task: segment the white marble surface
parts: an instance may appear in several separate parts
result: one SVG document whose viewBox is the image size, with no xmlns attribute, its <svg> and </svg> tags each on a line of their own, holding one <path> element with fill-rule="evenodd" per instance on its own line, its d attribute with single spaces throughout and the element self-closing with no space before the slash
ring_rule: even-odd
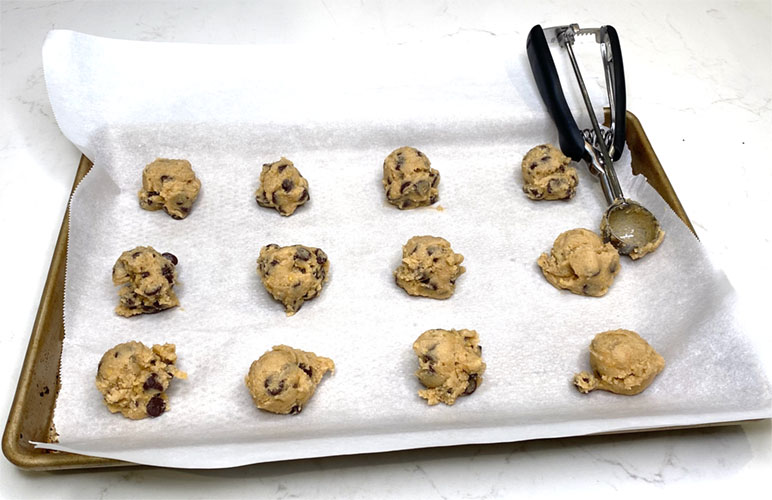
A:
<svg viewBox="0 0 772 500">
<path fill-rule="evenodd" d="M 0 410 L 5 417 L 12 399 L 79 154 L 57 129 L 45 92 L 40 51 L 46 32 L 56 27 L 127 39 L 226 43 L 301 42 L 336 39 L 398 42 L 435 39 L 468 30 L 525 35 L 533 24 L 615 25 L 621 36 L 628 88 L 628 108 L 639 117 L 703 242 L 723 266 L 745 303 L 747 319 L 768 332 L 764 311 L 770 301 L 760 285 L 772 247 L 765 203 L 772 180 L 767 151 L 772 120 L 772 3 L 715 1 L 583 2 L 560 0 L 533 2 L 385 2 L 331 0 L 316 2 L 119 2 L 77 1 L 1 1 L 0 36 L 2 122 L 0 132 L 0 255 L 5 279 L 0 291 Z M 7 498 L 70 497 L 124 498 L 129 497 L 208 498 L 214 497 L 313 498 L 495 498 L 521 496 L 563 497 L 574 492 L 674 497 L 692 493 L 711 497 L 768 489 L 772 458 L 772 426 L 769 420 L 739 426 L 402 452 L 265 464 L 222 471 L 190 471 L 135 469 L 58 473 L 27 473 L 0 459 L 0 496 Z M 758 335 L 759 351 L 770 366 L 772 340 Z"/>
</svg>

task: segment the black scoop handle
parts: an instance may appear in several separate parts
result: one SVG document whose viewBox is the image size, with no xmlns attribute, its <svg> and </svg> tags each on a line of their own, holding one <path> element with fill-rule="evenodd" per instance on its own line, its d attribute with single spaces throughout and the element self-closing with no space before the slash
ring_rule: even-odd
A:
<svg viewBox="0 0 772 500">
<path fill-rule="evenodd" d="M 531 29 L 527 39 L 527 52 L 530 64 L 538 90 L 558 130 L 560 147 L 561 151 L 575 161 L 580 161 L 585 155 L 585 146 L 583 136 L 569 108 L 561 86 L 559 77 L 542 28 L 539 24 Z M 612 35 L 611 39 L 613 44 L 614 37 Z M 625 80 L 621 80 L 623 87 Z"/>
<path fill-rule="evenodd" d="M 613 160 L 618 160 L 622 153 L 625 145 L 626 129 L 626 89 L 624 75 L 624 69 L 621 49 L 617 32 L 613 27 L 606 25 L 605 29 L 613 56 L 613 76 L 614 80 L 613 87 L 614 95 L 616 100 L 614 108 L 615 125 L 614 142 L 613 140 L 614 149 Z"/>
</svg>

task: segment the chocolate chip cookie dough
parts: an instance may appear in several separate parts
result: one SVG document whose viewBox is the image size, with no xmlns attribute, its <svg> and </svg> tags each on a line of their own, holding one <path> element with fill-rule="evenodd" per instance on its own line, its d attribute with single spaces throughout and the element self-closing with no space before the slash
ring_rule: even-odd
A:
<svg viewBox="0 0 772 500">
<path fill-rule="evenodd" d="M 452 406 L 458 397 L 472 394 L 483 382 L 483 374 L 486 368 L 481 356 L 482 348 L 479 344 L 479 337 L 476 331 L 463 329 L 455 330 L 432 329 L 421 334 L 413 345 L 413 350 L 418 357 L 419 367 L 415 374 L 426 389 L 418 391 L 419 396 L 427 400 L 429 405 L 435 405 L 441 402 Z"/>
<path fill-rule="evenodd" d="M 299 245 L 280 247 L 275 244 L 269 244 L 261 249 L 257 262 L 257 271 L 266 290 L 277 300 L 284 304 L 287 315 L 291 316 L 300 309 L 304 301 L 312 299 L 320 293 L 324 284 L 327 280 L 330 265 L 326 254 L 321 249 Z"/>
<path fill-rule="evenodd" d="M 310 199 L 307 180 L 302 176 L 291 161 L 283 157 L 278 161 L 263 165 L 260 177 L 260 185 L 255 194 L 256 201 L 260 206 L 276 209 L 281 215 L 288 216 L 292 215 L 298 207 L 304 204 Z"/>
<path fill-rule="evenodd" d="M 145 313 L 154 313 L 177 306 L 179 302 L 173 290 L 177 276 L 175 267 L 178 262 L 177 257 L 170 253 L 161 254 L 151 247 L 139 246 L 133 249 L 123 252 L 114 265 L 112 271 L 112 280 L 115 285 L 124 285 L 119 290 L 119 304 L 115 310 L 117 314 L 127 317 Z"/>
<path fill-rule="evenodd" d="M 544 253 L 538 258 L 537 262 L 547 281 L 557 288 L 569 290 L 574 294 L 598 297 L 605 295 L 620 269 L 620 261 L 618 251 L 609 243 L 604 243 L 599 235 L 589 230 L 580 228 L 567 231 L 558 236 L 553 245 L 550 256 Z"/>
<path fill-rule="evenodd" d="M 575 193 L 578 180 L 576 169 L 570 165 L 571 160 L 555 147 L 549 144 L 533 147 L 525 156 L 522 161 L 521 168 L 523 180 L 523 192 L 530 198 L 534 200 L 548 200 L 571 199 Z"/>
<path fill-rule="evenodd" d="M 438 187 L 440 176 L 438 171 L 431 168 L 429 159 L 420 151 L 414 148 L 405 146 L 395 150 L 386 157 L 383 164 L 383 184 L 388 202 L 402 209 L 407 209 L 434 204 L 438 199 Z"/>
<path fill-rule="evenodd" d="M 620 329 L 600 333 L 595 336 L 590 345 L 590 363 L 593 373 L 581 372 L 574 376 L 574 384 L 579 392 L 586 393 L 598 389 L 624 395 L 635 395 L 646 389 L 664 368 L 665 364 L 663 357 L 659 354 L 642 338 L 635 332 L 628 330 Z"/>
<path fill-rule="evenodd" d="M 186 379 L 188 374 L 177 369 L 175 364 L 177 359 L 174 344 L 154 345 L 151 349 L 139 342 L 131 341 L 117 345 L 105 353 L 99 363 L 96 378 L 96 387 L 102 394 L 105 405 L 113 413 L 119 412 L 130 419 L 141 419 L 147 417 L 157 417 L 170 409 L 166 392 L 173 378 Z"/>
<path fill-rule="evenodd" d="M 251 364 L 245 383 L 251 394 L 255 404 L 259 409 L 279 414 L 298 414 L 313 395 L 325 373 L 335 370 L 332 359 L 318 356 L 311 352 L 307 352 L 284 345 L 274 347 Z"/>
<path fill-rule="evenodd" d="M 187 217 L 193 204 L 198 196 L 201 185 L 200 181 L 196 176 L 187 160 L 175 159 L 165 159 L 159 158 L 146 166 L 143 171 L 142 182 L 142 188 L 138 194 L 140 206 L 146 210 L 154 211 L 162 209 L 174 219 L 178 220 Z"/>
<path fill-rule="evenodd" d="M 394 272 L 396 283 L 410 295 L 441 299 L 447 299 L 453 295 L 457 278 L 465 272 L 465 267 L 460 265 L 465 258 L 460 254 L 454 253 L 448 241 L 442 238 L 433 236 L 414 236 L 403 246 L 401 264 Z"/>
</svg>

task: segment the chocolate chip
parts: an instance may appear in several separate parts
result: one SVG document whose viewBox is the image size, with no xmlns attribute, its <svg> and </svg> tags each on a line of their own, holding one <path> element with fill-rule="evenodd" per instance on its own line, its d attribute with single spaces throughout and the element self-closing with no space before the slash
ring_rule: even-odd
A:
<svg viewBox="0 0 772 500">
<path fill-rule="evenodd" d="M 551 158 L 551 157 L 547 155 L 547 156 L 542 157 L 540 161 L 545 162 L 550 160 Z"/>
<path fill-rule="evenodd" d="M 276 193 L 273 193 L 272 196 L 272 200 L 273 204 L 278 205 L 278 200 L 276 196 Z"/>
<path fill-rule="evenodd" d="M 296 288 L 300 286 L 301 284 L 301 282 L 297 281 L 299 282 L 297 282 L 293 284 L 293 288 Z"/>
<path fill-rule="evenodd" d="M 411 183 L 409 182 L 405 182 L 401 184 L 400 189 L 400 193 L 404 193 L 405 190 L 409 187 Z"/>
<path fill-rule="evenodd" d="M 400 171 L 401 169 L 401 163 L 397 163 L 395 167 L 393 168 L 397 171 Z"/>
<path fill-rule="evenodd" d="M 159 285 L 158 287 L 152 290 L 149 290 L 145 292 L 145 295 L 150 296 L 152 296 L 158 294 L 161 290 L 162 287 Z"/>
<path fill-rule="evenodd" d="M 322 250 L 318 249 L 316 251 L 316 258 L 317 262 L 319 265 L 323 265 L 328 259 L 326 255 Z"/>
<path fill-rule="evenodd" d="M 165 182 L 170 179 L 170 177 L 166 175 L 162 175 L 160 178 L 160 179 L 162 183 Z"/>
<path fill-rule="evenodd" d="M 119 353 L 117 352 L 114 353 L 114 358 L 117 358 L 119 355 Z"/>
<path fill-rule="evenodd" d="M 467 386 L 465 390 L 464 389 L 464 394 L 469 395 L 470 395 L 476 391 L 478 385 L 477 381 L 478 377 L 479 376 L 475 373 L 469 375 Z"/>
<path fill-rule="evenodd" d="M 290 179 L 284 179 L 281 184 L 282 188 L 285 192 L 290 192 L 294 187 L 294 182 Z"/>
<path fill-rule="evenodd" d="M 264 385 L 267 393 L 272 396 L 275 396 L 279 394 L 284 391 L 285 381 L 282 379 L 276 387 L 277 388 L 271 388 L 271 383 L 272 377 L 270 377 L 265 380 Z"/>
<path fill-rule="evenodd" d="M 300 405 L 294 405 L 290 410 L 289 414 L 293 415 L 298 414 L 302 411 L 302 407 L 298 406 Z"/>
<path fill-rule="evenodd" d="M 429 203 L 432 204 L 436 203 L 436 202 L 438 198 L 436 195 L 430 197 Z"/>
<path fill-rule="evenodd" d="M 303 363 L 299 363 L 298 366 L 300 369 L 308 375 L 308 377 L 312 377 L 313 375 L 313 371 L 311 367 L 309 367 Z"/>
<path fill-rule="evenodd" d="M 299 199 L 299 202 L 301 202 L 305 201 L 309 199 L 309 194 L 307 190 L 305 189 L 304 189 Z"/>
<path fill-rule="evenodd" d="M 430 276 L 425 274 L 420 277 L 419 282 L 425 284 L 430 282 Z"/>
<path fill-rule="evenodd" d="M 173 282 L 174 275 L 173 274 L 173 270 L 172 268 L 168 266 L 164 266 L 162 269 L 162 274 L 167 280 L 171 285 Z"/>
<path fill-rule="evenodd" d="M 168 260 L 172 262 L 173 266 L 178 264 L 178 260 L 176 256 L 170 253 L 166 252 L 161 254 L 163 255 L 162 256 Z"/>
<path fill-rule="evenodd" d="M 143 391 L 147 392 L 152 390 L 162 392 L 164 388 L 158 379 L 156 374 L 152 373 L 143 384 Z"/>
<path fill-rule="evenodd" d="M 302 247 L 298 247 L 296 250 L 295 258 L 300 260 L 307 261 L 311 258 L 311 254 L 307 249 Z"/>
<path fill-rule="evenodd" d="M 141 275 L 142 278 L 146 278 L 150 276 L 150 273 L 146 271 L 144 272 L 142 272 Z"/>
<path fill-rule="evenodd" d="M 408 199 L 409 200 L 404 200 L 401 205 L 401 208 L 407 208 L 412 206 L 413 204 L 413 202 L 412 201 Z"/>
<path fill-rule="evenodd" d="M 188 214 L 190 212 L 190 208 L 186 207 L 180 207 L 179 210 L 184 214 Z"/>
<path fill-rule="evenodd" d="M 141 252 L 135 252 L 132 254 L 132 258 L 136 258 L 140 256 L 141 254 Z"/>
<path fill-rule="evenodd" d="M 558 169 L 559 172 L 565 172 L 565 167 L 564 165 L 560 165 Z"/>
<path fill-rule="evenodd" d="M 159 192 L 155 191 L 148 191 L 147 194 L 148 197 L 154 196 L 158 196 L 159 194 Z"/>
<path fill-rule="evenodd" d="M 532 170 L 534 169 L 539 165 L 535 162 L 534 162 L 528 167 Z"/>
<path fill-rule="evenodd" d="M 440 178 L 439 175 L 434 175 L 433 177 L 431 186 L 435 188 L 438 184 Z"/>
<path fill-rule="evenodd" d="M 299 269 L 298 267 L 299 272 L 302 274 L 306 274 L 306 272 L 307 272 L 305 268 L 300 267 Z"/>
<path fill-rule="evenodd" d="M 166 408 L 165 401 L 160 396 L 156 395 L 148 401 L 146 408 L 147 414 L 152 417 L 156 417 L 160 416 L 164 412 Z"/>
<path fill-rule="evenodd" d="M 422 152 L 418 150 L 414 150 L 416 151 L 416 155 L 419 157 L 423 156 Z"/>
<path fill-rule="evenodd" d="M 278 249 L 279 247 L 279 245 L 272 243 L 265 246 L 267 247 L 264 248 L 271 249 Z"/>
<path fill-rule="evenodd" d="M 278 172 L 280 173 L 284 171 L 287 167 L 289 165 L 283 164 L 277 167 Z"/>
</svg>

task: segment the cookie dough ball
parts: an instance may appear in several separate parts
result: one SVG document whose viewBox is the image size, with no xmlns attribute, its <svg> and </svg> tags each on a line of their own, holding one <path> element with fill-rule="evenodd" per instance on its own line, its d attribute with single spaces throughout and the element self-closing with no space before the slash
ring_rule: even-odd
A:
<svg viewBox="0 0 772 500">
<path fill-rule="evenodd" d="M 330 265 L 326 254 L 321 249 L 299 245 L 280 247 L 275 244 L 269 244 L 261 249 L 257 262 L 257 271 L 266 290 L 277 300 L 284 304 L 287 315 L 291 316 L 300 309 L 304 301 L 314 298 L 321 292 L 323 285 L 327 280 Z"/>
<path fill-rule="evenodd" d="M 428 236 L 413 236 L 403 247 L 401 264 L 394 272 L 396 283 L 410 295 L 441 299 L 447 299 L 453 295 L 457 278 L 465 272 L 465 267 L 460 265 L 464 259 L 463 255 L 454 253 L 448 241 L 440 237 Z"/>
<path fill-rule="evenodd" d="M 429 405 L 435 405 L 441 402 L 452 406 L 458 397 L 472 394 L 482 382 L 486 366 L 481 357 L 482 350 L 477 332 L 473 330 L 454 330 L 432 329 L 421 334 L 413 345 L 413 349 L 419 360 L 419 370 L 414 373 L 427 389 L 418 391 L 419 396 L 427 400 Z"/>
<path fill-rule="evenodd" d="M 293 214 L 297 208 L 309 200 L 308 182 L 299 172 L 291 161 L 283 157 L 278 161 L 263 165 L 260 177 L 260 186 L 255 194 L 256 202 L 263 207 L 274 208 L 282 215 L 289 216 Z"/>
<path fill-rule="evenodd" d="M 153 211 L 162 209 L 174 219 L 178 220 L 186 217 L 190 212 L 192 206 L 198 196 L 201 185 L 200 181 L 196 176 L 187 160 L 175 159 L 165 159 L 159 158 L 146 166 L 143 171 L 142 182 L 142 188 L 138 194 L 140 205 L 143 209 Z"/>
<path fill-rule="evenodd" d="M 571 160 L 560 151 L 551 145 L 547 144 L 538 146 L 528 151 L 523 160 L 521 166 L 523 181 L 523 191 L 530 198 L 534 200 L 548 200 L 571 199 L 575 193 L 578 180 L 576 169 L 570 165 Z"/>
<path fill-rule="evenodd" d="M 245 383 L 251 394 L 255 404 L 259 409 L 279 414 L 298 414 L 313 395 L 325 373 L 335 370 L 332 359 L 317 356 L 313 353 L 291 348 L 285 345 L 274 346 L 274 347 L 251 364 Z"/>
<path fill-rule="evenodd" d="M 112 274 L 112 280 L 115 285 L 124 285 L 119 290 L 119 304 L 115 310 L 117 314 L 127 317 L 145 313 L 154 313 L 177 306 L 179 302 L 173 290 L 177 276 L 175 267 L 178 262 L 177 257 L 170 253 L 161 254 L 151 247 L 139 246 L 133 249 L 123 252 L 113 267 Z"/>
<path fill-rule="evenodd" d="M 642 338 L 635 332 L 628 330 L 621 329 L 599 333 L 595 336 L 590 345 L 590 363 L 593 373 L 583 372 L 574 375 L 574 384 L 579 392 L 586 393 L 596 389 L 604 390 L 623 395 L 635 395 L 646 389 L 664 368 L 665 364 L 663 357 L 659 354 Z"/>
<path fill-rule="evenodd" d="M 102 393 L 105 405 L 113 413 L 119 412 L 130 419 L 141 419 L 147 417 L 157 417 L 169 409 L 168 397 L 166 393 L 172 378 L 186 379 L 188 374 L 177 369 L 175 365 L 177 358 L 174 344 L 153 345 L 152 350 L 140 342 L 132 341 L 117 345 L 105 353 L 99 362 L 96 379 L 96 387 Z"/>
<path fill-rule="evenodd" d="M 589 230 L 580 228 L 567 231 L 558 236 L 553 245 L 550 256 L 544 253 L 539 257 L 537 262 L 548 282 L 557 288 L 568 290 L 575 294 L 599 297 L 606 294 L 620 268 L 620 261 L 618 251 L 609 243 L 604 243 L 599 235 Z"/>
<path fill-rule="evenodd" d="M 440 176 L 438 171 L 431 168 L 429 159 L 420 151 L 408 146 L 396 149 L 386 157 L 383 166 L 383 184 L 388 202 L 402 209 L 407 209 L 434 204 L 438 199 L 438 187 Z"/>
</svg>

